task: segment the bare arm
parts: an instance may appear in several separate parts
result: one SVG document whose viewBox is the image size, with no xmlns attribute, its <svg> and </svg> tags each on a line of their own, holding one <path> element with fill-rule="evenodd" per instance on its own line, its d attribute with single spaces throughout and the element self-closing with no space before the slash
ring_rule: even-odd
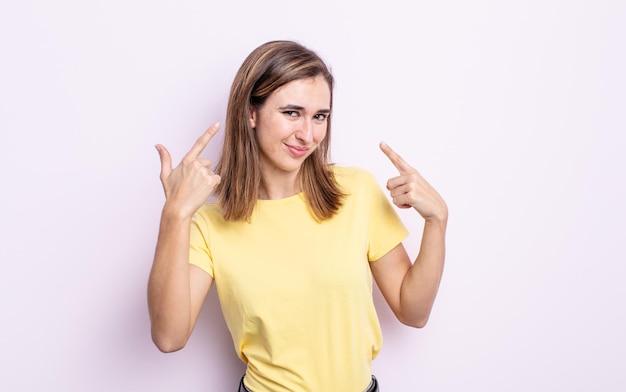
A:
<svg viewBox="0 0 626 392">
<path fill-rule="evenodd" d="M 189 263 L 190 227 L 192 216 L 208 197 L 221 179 L 210 171 L 211 162 L 198 157 L 219 128 L 219 124 L 213 124 L 198 140 L 176 169 L 172 169 L 171 156 L 164 146 L 156 145 L 161 161 L 161 179 L 164 188 L 166 199 L 161 218 L 160 227 L 153 264 L 148 283 L 148 306 L 150 315 L 152 339 L 159 349 L 164 352 L 176 351 L 184 347 L 192 331 L 205 298 L 212 284 L 212 278 L 203 271 Z"/>
<path fill-rule="evenodd" d="M 436 191 L 423 177 L 387 145 L 381 144 L 381 148 L 398 170 L 400 175 L 388 181 L 387 186 L 394 203 L 401 208 L 414 208 L 425 220 L 424 229 L 419 254 L 412 264 L 403 245 L 397 246 L 380 259 L 371 264 L 372 272 L 379 288 L 397 318 L 403 323 L 416 327 L 423 327 L 427 322 L 432 309 L 442 276 L 445 257 L 445 236 L 448 214 L 446 203 Z"/>
</svg>

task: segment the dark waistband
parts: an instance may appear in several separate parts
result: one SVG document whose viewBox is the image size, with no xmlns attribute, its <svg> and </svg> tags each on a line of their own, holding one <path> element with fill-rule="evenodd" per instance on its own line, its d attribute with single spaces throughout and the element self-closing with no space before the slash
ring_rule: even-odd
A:
<svg viewBox="0 0 626 392">
<path fill-rule="evenodd" d="M 372 375 L 372 379 L 367 389 L 363 392 L 379 392 L 379 388 L 377 379 L 373 376 Z M 238 392 L 252 392 L 245 385 L 243 381 L 245 376 L 245 375 L 241 378 L 240 382 Z"/>
</svg>

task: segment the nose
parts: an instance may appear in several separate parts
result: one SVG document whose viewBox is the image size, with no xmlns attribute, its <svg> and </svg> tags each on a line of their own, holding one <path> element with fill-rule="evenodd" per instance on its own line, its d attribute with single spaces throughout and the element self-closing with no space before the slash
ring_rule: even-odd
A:
<svg viewBox="0 0 626 392">
<path fill-rule="evenodd" d="M 301 119 L 303 120 L 298 124 L 298 128 L 295 134 L 295 138 L 305 143 L 310 143 L 313 139 L 313 124 L 305 119 Z"/>
</svg>

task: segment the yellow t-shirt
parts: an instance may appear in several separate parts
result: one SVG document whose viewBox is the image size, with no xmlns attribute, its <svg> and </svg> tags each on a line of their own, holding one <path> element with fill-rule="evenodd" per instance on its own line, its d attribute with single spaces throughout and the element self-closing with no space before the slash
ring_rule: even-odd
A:
<svg viewBox="0 0 626 392">
<path fill-rule="evenodd" d="M 238 355 L 247 365 L 245 383 L 253 392 L 308 391 L 364 391 L 371 379 L 371 362 L 381 348 L 382 336 L 372 297 L 372 277 L 368 262 L 377 260 L 401 242 L 408 233 L 373 176 L 360 169 L 333 166 L 338 183 L 347 195 L 339 212 L 329 220 L 318 222 L 312 216 L 302 194 L 278 200 L 258 200 L 250 222 L 225 222 L 216 203 L 205 204 L 194 216 L 191 233 L 190 262 L 214 277 L 221 306 Z"/>
</svg>

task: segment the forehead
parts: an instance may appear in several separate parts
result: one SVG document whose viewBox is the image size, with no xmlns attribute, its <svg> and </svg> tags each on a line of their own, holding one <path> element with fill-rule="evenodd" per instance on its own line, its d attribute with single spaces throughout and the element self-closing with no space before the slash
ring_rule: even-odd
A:
<svg viewBox="0 0 626 392">
<path fill-rule="evenodd" d="M 280 105 L 287 104 L 296 104 L 303 107 L 313 109 L 329 108 L 331 96 L 329 84 L 322 75 L 312 78 L 298 79 L 290 82 L 280 87 L 271 94 L 268 100 Z"/>
</svg>

